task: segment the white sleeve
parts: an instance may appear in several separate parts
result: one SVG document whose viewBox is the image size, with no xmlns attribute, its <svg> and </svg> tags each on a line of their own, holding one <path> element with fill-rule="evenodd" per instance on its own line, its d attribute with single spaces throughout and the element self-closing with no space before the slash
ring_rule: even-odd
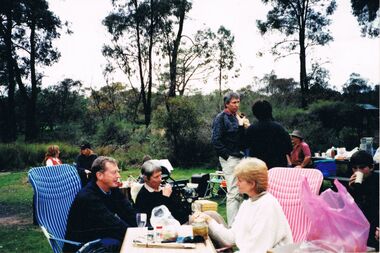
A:
<svg viewBox="0 0 380 253">
<path fill-rule="evenodd" d="M 51 160 L 50 158 L 46 160 L 46 166 L 53 166 L 53 163 L 52 158 Z"/>
<path fill-rule="evenodd" d="M 280 217 L 276 206 L 267 204 L 263 205 L 257 210 L 256 216 L 252 225 L 249 230 L 244 232 L 249 234 L 248 236 L 251 240 L 241 240 L 240 238 L 236 238 L 236 242 L 241 252 L 258 253 L 266 252 L 276 244 L 277 234 L 284 231 L 283 224 Z"/>
<path fill-rule="evenodd" d="M 235 236 L 232 230 L 227 228 L 222 224 L 217 223 L 214 219 L 210 219 L 212 220 L 209 223 L 209 232 L 212 238 L 219 242 L 223 245 L 226 246 L 230 246 L 235 244 Z"/>
</svg>

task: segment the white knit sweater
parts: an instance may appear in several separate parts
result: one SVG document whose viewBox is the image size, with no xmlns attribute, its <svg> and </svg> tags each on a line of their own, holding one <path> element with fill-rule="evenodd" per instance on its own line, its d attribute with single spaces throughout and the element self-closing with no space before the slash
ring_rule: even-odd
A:
<svg viewBox="0 0 380 253">
<path fill-rule="evenodd" d="M 221 224 L 217 223 L 215 220 L 211 220 L 209 224 L 210 235 L 218 241 L 225 245 L 231 245 L 236 244 L 241 253 L 265 253 L 268 249 L 292 243 L 293 242 L 292 235 L 289 225 L 281 207 L 277 200 L 269 193 L 265 193 L 259 198 L 253 201 L 250 199 L 244 201 L 241 205 L 233 223 L 230 229 Z"/>
</svg>

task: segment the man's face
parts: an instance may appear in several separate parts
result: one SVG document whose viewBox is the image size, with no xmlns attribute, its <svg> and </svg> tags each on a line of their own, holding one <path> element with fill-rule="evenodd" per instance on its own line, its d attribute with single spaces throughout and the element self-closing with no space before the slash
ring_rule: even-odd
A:
<svg viewBox="0 0 380 253">
<path fill-rule="evenodd" d="M 301 139 L 297 138 L 299 137 L 291 136 L 291 141 L 293 145 L 297 145 L 297 144 L 301 143 Z"/>
<path fill-rule="evenodd" d="M 107 192 L 112 188 L 116 188 L 119 186 L 118 182 L 121 177 L 119 173 L 119 169 L 117 165 L 106 161 L 105 165 L 105 169 L 102 173 L 100 171 L 96 173 L 98 186 L 99 184 L 103 190 Z"/>
<path fill-rule="evenodd" d="M 81 149 L 81 154 L 87 156 L 91 155 L 90 154 L 90 149 L 86 148 L 87 149 Z"/>
<path fill-rule="evenodd" d="M 160 171 L 155 171 L 151 177 L 150 176 L 149 180 L 146 180 L 147 185 L 156 190 L 158 190 L 159 187 L 161 183 L 162 177 L 162 172 Z"/>
<path fill-rule="evenodd" d="M 234 98 L 232 98 L 229 103 L 225 104 L 226 107 L 228 111 L 232 113 L 233 114 L 234 114 L 238 111 L 240 103 L 240 99 Z"/>
</svg>

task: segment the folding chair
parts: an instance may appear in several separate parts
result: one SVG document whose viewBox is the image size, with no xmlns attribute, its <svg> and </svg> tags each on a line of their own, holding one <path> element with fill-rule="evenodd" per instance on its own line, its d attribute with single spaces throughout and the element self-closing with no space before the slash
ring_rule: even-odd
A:
<svg viewBox="0 0 380 253">
<path fill-rule="evenodd" d="M 75 167 L 67 164 L 60 165 L 38 167 L 30 169 L 28 173 L 29 181 L 32 185 L 34 192 L 34 202 L 36 214 L 36 219 L 54 252 L 55 253 L 61 253 L 64 242 L 78 246 L 82 246 L 78 252 L 88 252 L 88 249 L 99 243 L 100 239 L 85 244 L 64 239 L 66 228 L 69 209 L 76 195 L 81 188 L 81 182 L 79 176 Z"/>
<path fill-rule="evenodd" d="M 269 170 L 269 184 L 268 191 L 275 197 L 276 197 L 282 207 L 291 229 L 294 242 L 299 242 L 306 239 L 306 234 L 310 226 L 310 222 L 301 204 L 300 198 L 302 181 L 304 175 L 307 179 L 311 190 L 314 194 L 318 194 L 323 180 L 323 175 L 319 170 L 315 169 L 283 168 L 276 167 Z"/>
<path fill-rule="evenodd" d="M 224 198 L 222 201 L 223 203 L 226 199 L 227 194 L 226 187 L 226 180 L 223 172 L 217 172 L 213 173 L 210 173 L 210 178 L 208 181 L 205 193 L 203 197 L 205 198 L 210 197 L 212 197 L 219 194 L 217 193 L 215 193 L 215 191 L 219 192 L 219 190 L 223 191 L 224 193 Z M 217 186 L 216 188 L 214 187 Z"/>
</svg>

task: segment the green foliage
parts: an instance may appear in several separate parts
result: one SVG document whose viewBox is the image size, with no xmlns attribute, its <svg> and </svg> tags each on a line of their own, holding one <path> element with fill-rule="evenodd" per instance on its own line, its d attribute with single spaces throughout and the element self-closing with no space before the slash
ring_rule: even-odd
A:
<svg viewBox="0 0 380 253">
<path fill-rule="evenodd" d="M 159 128 L 165 128 L 165 136 L 168 141 L 170 149 L 169 159 L 175 164 L 186 165 L 188 166 L 198 164 L 201 162 L 206 162 L 212 154 L 212 148 L 210 142 L 210 129 L 211 128 L 207 123 L 203 122 L 196 106 L 189 98 L 181 97 L 169 99 L 168 104 L 170 109 L 169 113 L 164 107 L 159 107 L 155 115 L 154 120 Z"/>
<path fill-rule="evenodd" d="M 103 122 L 99 122 L 97 132 L 95 138 L 94 138 L 96 143 L 102 146 L 107 145 L 124 145 L 128 143 L 130 138 L 132 125 L 130 123 L 124 120 L 118 120 L 114 118 L 109 118 Z"/>
<path fill-rule="evenodd" d="M 0 171 L 15 171 L 24 170 L 36 166 L 42 166 L 45 154 L 47 150 L 48 146 L 54 144 L 59 146 L 61 152 L 60 157 L 63 163 L 70 163 L 74 162 L 75 158 L 79 152 L 78 148 L 65 143 L 55 142 L 57 143 L 43 144 L 30 144 L 19 142 L 14 143 L 7 143 L 9 144 L 0 143 Z"/>
</svg>

